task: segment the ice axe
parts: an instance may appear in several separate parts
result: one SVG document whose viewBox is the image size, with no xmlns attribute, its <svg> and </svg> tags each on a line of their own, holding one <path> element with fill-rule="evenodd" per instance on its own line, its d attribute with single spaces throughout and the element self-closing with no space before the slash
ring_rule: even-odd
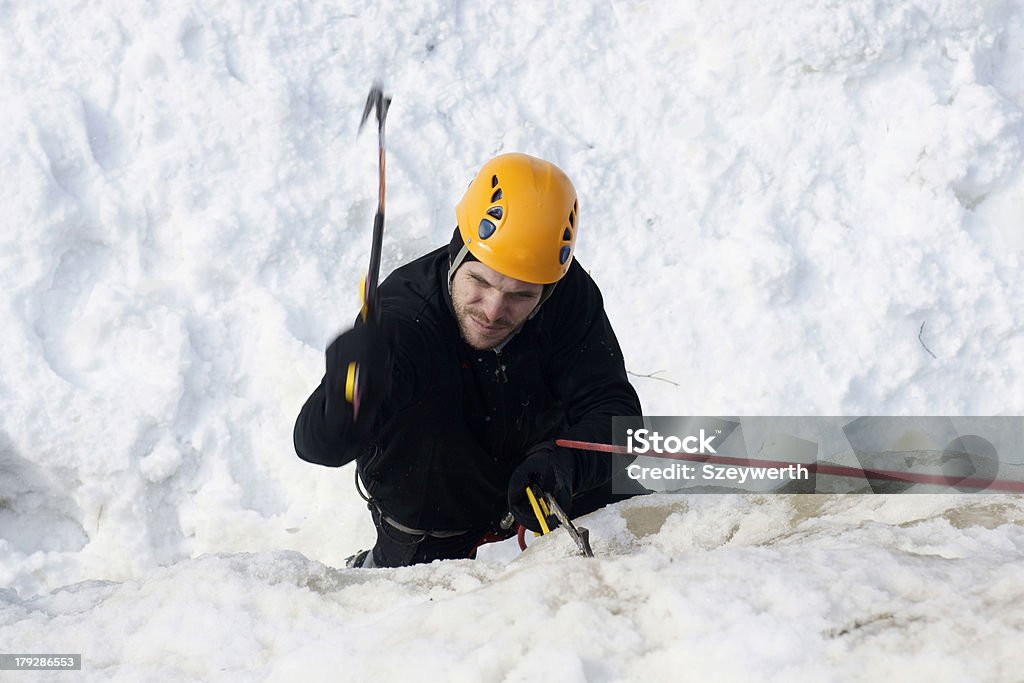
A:
<svg viewBox="0 0 1024 683">
<path fill-rule="evenodd" d="M 526 489 L 527 497 L 542 529 L 542 535 L 550 532 L 549 518 L 553 516 L 557 521 L 568 533 L 583 556 L 593 558 L 594 555 L 589 542 L 589 530 L 584 527 L 576 527 L 551 494 L 545 492 L 535 485 L 529 485 Z M 524 528 L 520 528 L 520 546 L 526 545 L 522 536 Z"/>
<path fill-rule="evenodd" d="M 362 114 L 359 131 L 361 131 L 369 118 L 371 112 L 375 111 L 378 130 L 378 148 L 379 182 L 378 205 L 374 220 L 369 264 L 362 290 L 362 313 L 364 322 L 378 322 L 380 313 L 377 290 L 379 275 L 384 225 L 385 205 L 385 170 L 386 166 L 385 149 L 385 121 L 392 98 L 384 94 L 381 82 L 375 82 L 371 88 Z"/>
<path fill-rule="evenodd" d="M 361 315 L 364 323 L 380 323 L 380 313 L 378 288 L 384 226 L 385 204 L 385 125 L 386 117 L 391 101 L 390 95 L 385 95 L 382 84 L 378 81 L 372 85 L 365 104 L 358 131 L 361 132 L 372 111 L 376 114 L 378 133 L 378 154 L 379 176 L 378 206 L 374 219 L 369 265 L 366 273 L 362 279 L 360 288 L 361 306 Z M 357 362 L 350 362 L 347 369 L 346 386 L 346 400 L 352 404 L 354 416 L 358 416 L 360 397 L 360 388 Z"/>
</svg>

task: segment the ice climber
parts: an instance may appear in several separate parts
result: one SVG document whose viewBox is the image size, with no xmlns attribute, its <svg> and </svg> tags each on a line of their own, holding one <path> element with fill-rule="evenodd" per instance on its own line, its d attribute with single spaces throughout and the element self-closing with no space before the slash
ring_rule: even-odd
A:
<svg viewBox="0 0 1024 683">
<path fill-rule="evenodd" d="M 354 461 L 378 535 L 374 547 L 350 558 L 349 566 L 396 567 L 442 559 L 472 557 L 481 540 L 510 535 L 511 518 L 530 529 L 540 528 L 524 492 L 531 482 L 550 494 L 573 517 L 595 510 L 618 496 L 623 464 L 607 454 L 556 447 L 554 438 L 611 443 L 613 416 L 640 416 L 640 406 L 596 284 L 573 256 L 580 224 L 576 192 L 568 177 L 555 164 L 523 154 L 503 154 L 486 163 L 456 206 L 457 225 L 451 243 L 398 268 L 379 286 L 380 323 L 358 321 L 326 348 L 326 374 L 301 409 L 294 430 L 295 451 L 308 462 L 335 467 Z M 358 407 L 352 404 L 355 377 L 359 382 Z"/>
</svg>

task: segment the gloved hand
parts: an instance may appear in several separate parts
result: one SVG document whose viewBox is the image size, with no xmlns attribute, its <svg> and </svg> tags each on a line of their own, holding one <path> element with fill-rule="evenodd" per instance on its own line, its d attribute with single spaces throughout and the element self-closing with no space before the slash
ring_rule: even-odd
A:
<svg viewBox="0 0 1024 683">
<path fill-rule="evenodd" d="M 344 332 L 331 343 L 326 352 L 325 403 L 325 420 L 343 430 L 347 424 L 353 423 L 361 437 L 366 436 L 384 399 L 391 393 L 391 341 L 383 328 L 377 323 L 366 323 Z M 354 405 L 346 397 L 349 374 L 349 366 L 353 361 L 357 364 L 357 381 L 354 388 L 357 393 L 358 413 L 353 412 Z"/>
<path fill-rule="evenodd" d="M 569 515 L 573 491 L 573 482 L 575 470 L 574 458 L 571 452 L 555 446 L 553 442 L 544 442 L 532 448 L 525 459 L 513 472 L 510 478 L 508 492 L 509 508 L 518 523 L 531 530 L 541 532 L 541 527 L 526 494 L 527 485 L 534 484 L 553 496 L 560 507 Z"/>
</svg>

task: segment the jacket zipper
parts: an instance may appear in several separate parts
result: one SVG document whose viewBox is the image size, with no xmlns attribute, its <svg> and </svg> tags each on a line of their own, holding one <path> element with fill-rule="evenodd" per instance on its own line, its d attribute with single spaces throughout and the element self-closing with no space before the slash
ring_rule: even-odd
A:
<svg viewBox="0 0 1024 683">
<path fill-rule="evenodd" d="M 503 364 L 500 350 L 496 349 L 494 351 L 496 359 L 497 368 L 495 372 L 501 383 L 507 383 L 508 379 L 505 370 L 505 365 Z"/>
<path fill-rule="evenodd" d="M 507 451 L 509 417 L 506 410 L 505 389 L 504 384 L 507 384 L 508 380 L 502 360 L 502 345 L 494 349 L 497 366 L 495 372 L 498 379 L 497 390 L 499 398 L 498 403 L 498 410 L 499 414 L 495 416 L 500 420 L 500 433 L 501 437 L 498 458 L 498 462 L 504 463 L 508 461 L 509 455 Z"/>
</svg>

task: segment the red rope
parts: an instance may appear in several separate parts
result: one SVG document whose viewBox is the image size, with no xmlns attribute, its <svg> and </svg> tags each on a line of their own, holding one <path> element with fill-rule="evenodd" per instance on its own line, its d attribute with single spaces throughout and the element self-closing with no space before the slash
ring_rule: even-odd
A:
<svg viewBox="0 0 1024 683">
<path fill-rule="evenodd" d="M 943 475 L 892 471 L 876 469 L 866 469 L 821 463 L 806 464 L 791 462 L 737 458 L 725 456 L 653 451 L 643 454 L 663 458 L 747 467 L 757 466 L 771 468 L 785 468 L 797 465 L 801 465 L 811 472 L 819 474 L 929 484 L 933 484 L 1015 492 L 1024 492 L 1024 482 L 1007 480 L 991 480 L 980 478 L 960 478 Z M 624 446 L 560 439 L 555 442 L 558 446 L 575 449 L 632 455 Z"/>
</svg>

